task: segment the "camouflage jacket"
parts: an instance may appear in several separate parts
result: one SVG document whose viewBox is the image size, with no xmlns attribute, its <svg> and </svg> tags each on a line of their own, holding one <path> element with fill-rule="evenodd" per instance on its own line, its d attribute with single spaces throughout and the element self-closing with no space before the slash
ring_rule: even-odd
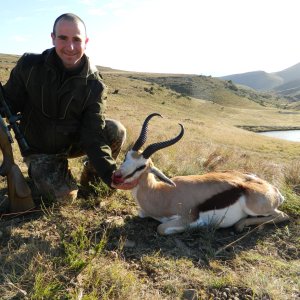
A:
<svg viewBox="0 0 300 300">
<path fill-rule="evenodd" d="M 31 149 L 31 154 L 53 154 L 67 152 L 72 146 L 77 145 L 86 153 L 102 179 L 109 184 L 112 172 L 116 168 L 114 160 L 111 156 L 111 149 L 107 144 L 103 129 L 105 125 L 104 113 L 105 105 L 105 86 L 96 67 L 91 66 L 88 57 L 84 55 L 84 65 L 79 73 L 65 75 L 59 59 L 53 47 L 40 54 L 30 54 L 26 53 L 21 57 L 12 71 L 9 79 L 4 87 L 5 95 L 9 106 L 14 113 L 20 112 L 22 116 L 20 123 L 20 127 Z"/>
</svg>

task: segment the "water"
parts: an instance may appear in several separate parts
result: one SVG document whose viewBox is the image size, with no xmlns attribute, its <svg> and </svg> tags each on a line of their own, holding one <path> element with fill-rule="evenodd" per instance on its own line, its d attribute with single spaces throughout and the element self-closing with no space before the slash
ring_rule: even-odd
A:
<svg viewBox="0 0 300 300">
<path fill-rule="evenodd" d="M 299 142 L 300 142 L 300 130 L 289 130 L 285 131 L 276 131 L 262 132 L 258 133 L 267 136 L 283 139 L 290 141 Z"/>
</svg>

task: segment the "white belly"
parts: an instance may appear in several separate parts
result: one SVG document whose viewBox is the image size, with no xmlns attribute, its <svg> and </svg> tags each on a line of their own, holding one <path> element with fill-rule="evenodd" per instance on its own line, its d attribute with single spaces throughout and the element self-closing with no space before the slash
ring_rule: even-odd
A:
<svg viewBox="0 0 300 300">
<path fill-rule="evenodd" d="M 212 210 L 205 212 L 203 212 L 199 214 L 199 218 L 194 222 L 190 224 L 191 229 L 192 228 L 199 227 L 203 226 L 203 227 L 212 225 L 221 228 L 229 227 L 233 225 L 243 218 L 247 217 L 247 215 L 243 210 L 241 206 L 240 199 L 232 205 L 228 207 L 221 209 L 216 210 Z"/>
</svg>

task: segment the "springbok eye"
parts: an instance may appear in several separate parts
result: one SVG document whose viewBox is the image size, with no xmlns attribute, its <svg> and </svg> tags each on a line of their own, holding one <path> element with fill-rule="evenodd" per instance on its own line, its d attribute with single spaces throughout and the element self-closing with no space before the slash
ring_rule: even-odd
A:
<svg viewBox="0 0 300 300">
<path fill-rule="evenodd" d="M 137 168 L 131 173 L 124 178 L 127 179 L 133 176 L 134 176 L 135 173 L 142 170 L 147 166 L 145 165 L 143 165 Z"/>
</svg>

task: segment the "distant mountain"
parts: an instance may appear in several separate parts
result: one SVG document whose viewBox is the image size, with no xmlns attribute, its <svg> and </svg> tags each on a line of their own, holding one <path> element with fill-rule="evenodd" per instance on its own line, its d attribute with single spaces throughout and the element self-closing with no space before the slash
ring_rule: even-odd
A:
<svg viewBox="0 0 300 300">
<path fill-rule="evenodd" d="M 284 83 L 286 83 L 290 81 L 296 81 L 294 80 L 300 79 L 300 63 L 297 64 L 293 66 L 278 72 L 274 73 L 275 74 L 280 77 L 284 80 Z"/>
<path fill-rule="evenodd" d="M 275 73 L 267 73 L 263 71 L 252 71 L 254 72 L 250 72 L 244 73 L 231 75 L 220 77 L 220 79 L 226 80 L 230 80 L 235 83 L 238 84 L 245 85 L 254 89 L 259 90 L 265 91 L 266 90 L 270 90 L 279 85 L 283 84 L 284 80 L 284 79 L 279 76 Z"/>
<path fill-rule="evenodd" d="M 230 81 L 234 83 L 250 87 L 256 90 L 263 91 L 268 91 L 273 92 L 288 99 L 290 101 L 300 101 L 300 62 L 298 64 L 278 72 L 270 73 L 262 71 L 257 71 L 238 74 L 229 75 L 218 78 L 220 79 Z"/>
</svg>

